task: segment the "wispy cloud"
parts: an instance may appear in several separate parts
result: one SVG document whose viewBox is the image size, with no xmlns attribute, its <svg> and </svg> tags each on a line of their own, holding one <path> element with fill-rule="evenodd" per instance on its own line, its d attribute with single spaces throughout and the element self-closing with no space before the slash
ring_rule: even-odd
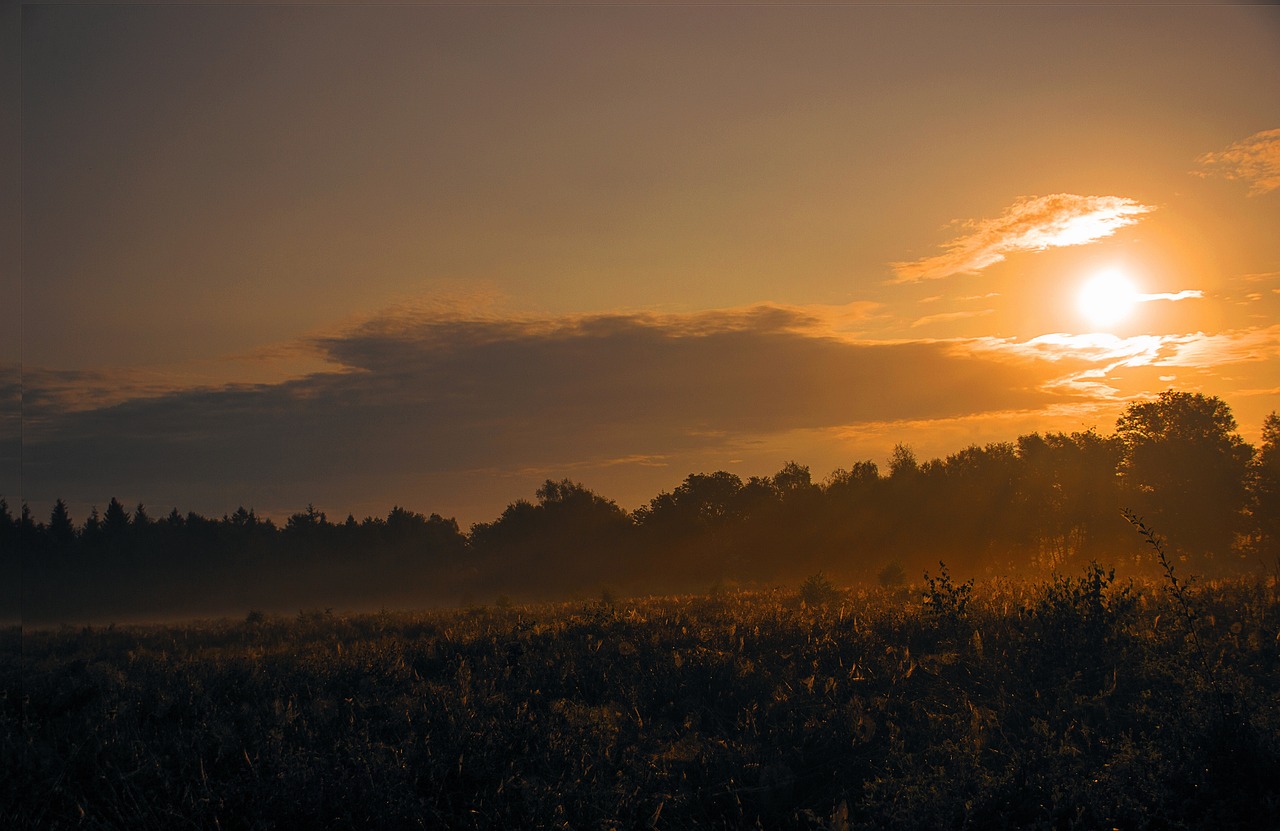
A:
<svg viewBox="0 0 1280 831">
<path fill-rule="evenodd" d="M 1130 198 L 1113 196 L 1086 196 L 1062 193 L 1045 196 L 1021 198 L 996 218 L 971 221 L 964 224 L 967 233 L 945 244 L 944 253 L 914 261 L 891 263 L 896 275 L 894 282 L 902 283 L 941 278 L 962 273 L 972 273 L 1004 260 L 1010 253 L 1086 244 L 1110 236 L 1120 229 L 1138 222 L 1140 217 L 1155 209 Z"/>
<path fill-rule="evenodd" d="M 1173 356 L 1167 361 L 1167 365 L 1212 368 L 1225 364 L 1263 361 L 1280 358 L 1280 324 L 1264 328 L 1235 330 L 1209 335 L 1198 333 L 1181 339 L 1177 342 Z"/>
<path fill-rule="evenodd" d="M 1073 334 L 1053 333 L 1026 340 L 991 338 L 980 338 L 968 342 L 971 348 L 1008 354 L 1036 360 L 1053 362 L 1078 361 L 1094 365 L 1103 364 L 1112 369 L 1122 365 L 1137 366 L 1162 363 L 1174 355 L 1177 344 L 1195 336 L 1175 336 L 1145 335 L 1122 337 L 1106 333 Z"/>
<path fill-rule="evenodd" d="M 1232 363 L 1265 360 L 1280 357 L 1280 324 L 1268 327 L 1231 330 L 1213 334 L 1143 335 L 1123 337 L 1105 333 L 1077 334 L 1048 334 L 1024 341 L 991 338 L 977 339 L 969 342 L 975 348 L 1021 355 L 1051 361 L 1070 359 L 1097 363 L 1134 366 L 1150 365 L 1207 368 Z"/>
<path fill-rule="evenodd" d="M 1160 301 L 1179 301 L 1187 299 L 1199 299 L 1203 297 L 1203 292 L 1200 290 L 1182 290 L 1182 291 L 1171 293 L 1141 293 L 1137 295 L 1135 299 L 1139 302 Z"/>
<path fill-rule="evenodd" d="M 1222 151 L 1206 153 L 1196 160 L 1201 170 L 1193 171 L 1193 175 L 1204 176 L 1218 175 L 1228 180 L 1248 182 L 1250 186 L 1249 196 L 1258 196 L 1280 188 L 1280 128 L 1258 132 L 1232 144 Z"/>
<path fill-rule="evenodd" d="M 1280 324 L 1273 327 L 1232 330 L 1213 334 L 1145 335 L 1122 337 L 1106 333 L 1076 334 L 1054 333 L 1023 341 L 1011 339 L 985 338 L 965 341 L 963 348 L 979 351 L 989 351 L 1038 362 L 1063 363 L 1065 372 L 1046 385 L 1048 389 L 1071 390 L 1100 398 L 1116 395 L 1116 390 L 1105 383 L 1105 379 L 1119 369 L 1149 367 L 1212 370 L 1226 365 L 1252 363 L 1280 359 Z"/>
<path fill-rule="evenodd" d="M 949 312 L 924 316 L 912 322 L 911 328 L 917 328 L 933 324 L 988 315 L 993 313 L 994 309 L 985 309 L 981 310 Z"/>
</svg>

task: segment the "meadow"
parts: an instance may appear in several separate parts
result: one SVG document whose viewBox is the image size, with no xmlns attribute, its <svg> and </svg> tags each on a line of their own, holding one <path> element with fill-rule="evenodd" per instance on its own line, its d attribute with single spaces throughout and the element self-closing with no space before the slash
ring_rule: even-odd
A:
<svg viewBox="0 0 1280 831">
<path fill-rule="evenodd" d="M 1271 578 L 1212 583 L 1124 582 L 1092 564 L 1076 575 L 1031 582 L 960 583 L 943 568 L 913 587 L 840 590 L 818 574 L 799 587 L 747 592 L 719 585 L 705 595 L 354 615 L 317 611 L 148 627 L 86 627 L 24 632 L 20 650 L 3 656 L 1 825 L 11 828 L 785 828 L 1273 828 L 1280 806 L 1280 592 Z"/>
</svg>

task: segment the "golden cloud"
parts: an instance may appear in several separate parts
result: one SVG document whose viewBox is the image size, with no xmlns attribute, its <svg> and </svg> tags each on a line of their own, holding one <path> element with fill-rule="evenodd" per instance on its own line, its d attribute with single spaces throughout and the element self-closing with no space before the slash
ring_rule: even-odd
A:
<svg viewBox="0 0 1280 831">
<path fill-rule="evenodd" d="M 1120 229 L 1137 222 L 1140 216 L 1155 209 L 1129 198 L 1113 196 L 1087 196 L 1061 193 L 1045 196 L 1020 198 L 997 218 L 967 222 L 965 226 L 969 232 L 945 244 L 944 253 L 914 261 L 891 263 L 897 275 L 893 282 L 901 283 L 941 278 L 961 273 L 973 273 L 1004 260 L 1009 253 L 1086 244 L 1110 236 Z"/>
<path fill-rule="evenodd" d="M 1150 365 L 1207 368 L 1232 363 L 1266 360 L 1280 357 L 1280 324 L 1269 327 L 1226 331 L 1214 334 L 1196 333 L 1172 335 L 1143 335 L 1124 337 L 1104 333 L 1074 334 L 1054 333 L 1022 341 L 1010 339 L 985 338 L 968 341 L 972 348 L 1049 361 L 1071 359 L 1104 364 L 1134 366 Z"/>
<path fill-rule="evenodd" d="M 1024 341 L 996 338 L 981 338 L 962 342 L 964 349 L 979 352 L 993 352 L 1018 359 L 1036 362 L 1062 363 L 1070 367 L 1063 375 L 1045 384 L 1045 389 L 1079 394 L 1100 399 L 1118 394 L 1106 381 L 1118 369 L 1144 367 L 1176 367 L 1199 370 L 1208 370 L 1227 365 L 1280 359 L 1280 324 L 1264 328 L 1232 330 L 1214 334 L 1145 335 L 1122 337 L 1104 333 L 1074 334 L 1053 333 Z"/>
<path fill-rule="evenodd" d="M 950 312 L 930 315 L 919 318 L 911 323 L 911 328 L 917 328 L 941 322 L 946 322 L 988 315 L 993 313 L 994 309 L 982 309 L 982 310 Z"/>
<path fill-rule="evenodd" d="M 1205 170 L 1192 172 L 1203 177 L 1215 174 L 1232 181 L 1244 181 L 1250 183 L 1249 196 L 1257 196 L 1280 188 L 1280 128 L 1258 132 L 1232 144 L 1220 152 L 1203 154 L 1196 162 Z"/>
</svg>

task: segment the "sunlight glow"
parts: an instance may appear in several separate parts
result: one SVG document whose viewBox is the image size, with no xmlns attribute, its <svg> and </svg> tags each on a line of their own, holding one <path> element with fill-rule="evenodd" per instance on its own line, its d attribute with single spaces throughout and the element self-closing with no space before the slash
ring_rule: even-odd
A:
<svg viewBox="0 0 1280 831">
<path fill-rule="evenodd" d="M 1117 269 L 1108 269 L 1099 273 L 1083 285 L 1077 297 L 1078 310 L 1095 326 L 1105 327 L 1113 325 L 1128 317 L 1136 303 L 1140 301 L 1141 297 L 1132 282 L 1123 272 Z"/>
</svg>

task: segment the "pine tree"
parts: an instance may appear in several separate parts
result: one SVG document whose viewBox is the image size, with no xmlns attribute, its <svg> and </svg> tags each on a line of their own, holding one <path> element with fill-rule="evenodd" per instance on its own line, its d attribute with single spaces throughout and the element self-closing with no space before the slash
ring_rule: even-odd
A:
<svg viewBox="0 0 1280 831">
<path fill-rule="evenodd" d="M 63 499 L 58 499 L 52 510 L 47 528 L 49 538 L 57 547 L 64 548 L 72 544 L 76 537 L 76 532 L 67 507 Z"/>
</svg>

